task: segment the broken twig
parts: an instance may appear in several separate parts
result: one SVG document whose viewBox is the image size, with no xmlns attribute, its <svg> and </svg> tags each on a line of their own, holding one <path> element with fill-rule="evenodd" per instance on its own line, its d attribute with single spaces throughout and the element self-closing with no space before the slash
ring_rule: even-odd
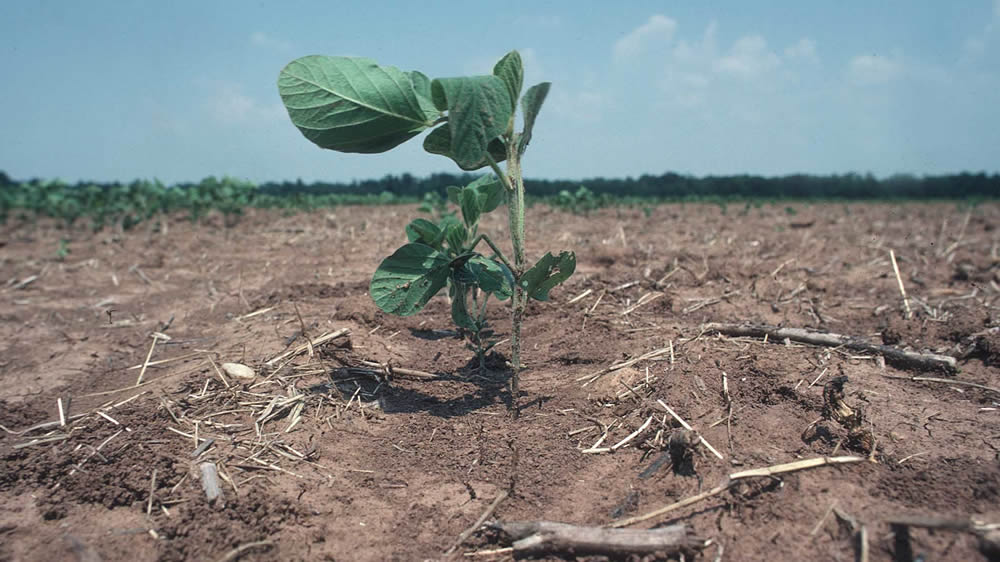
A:
<svg viewBox="0 0 1000 562">
<path fill-rule="evenodd" d="M 892 346 L 872 344 L 854 337 L 832 333 L 816 332 L 798 328 L 783 328 L 765 325 L 746 325 L 710 323 L 702 327 L 705 332 L 716 332 L 727 336 L 746 337 L 766 337 L 780 342 L 786 339 L 814 345 L 837 347 L 844 347 L 857 351 L 867 352 L 884 356 L 886 360 L 900 366 L 911 367 L 927 370 L 942 370 L 948 372 L 957 372 L 957 360 L 951 356 L 929 353 L 920 353 L 901 349 Z"/>
</svg>

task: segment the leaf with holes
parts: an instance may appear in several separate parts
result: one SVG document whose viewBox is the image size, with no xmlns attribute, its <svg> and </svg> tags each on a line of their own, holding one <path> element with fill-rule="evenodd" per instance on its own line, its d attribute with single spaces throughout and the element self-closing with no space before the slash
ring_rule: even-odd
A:
<svg viewBox="0 0 1000 562">
<path fill-rule="evenodd" d="M 523 274 L 519 281 L 529 297 L 541 301 L 547 301 L 549 291 L 554 287 L 569 278 L 575 270 L 576 262 L 575 253 L 564 251 L 557 258 L 550 253 L 546 253 L 534 266 Z"/>
<path fill-rule="evenodd" d="M 451 259 L 444 253 L 424 244 L 418 243 L 410 243 L 403 246 L 382 262 L 374 274 L 370 286 L 370 294 L 377 306 L 385 312 L 401 316 L 408 316 L 420 311 L 433 296 L 446 284 L 451 271 Z"/>
</svg>

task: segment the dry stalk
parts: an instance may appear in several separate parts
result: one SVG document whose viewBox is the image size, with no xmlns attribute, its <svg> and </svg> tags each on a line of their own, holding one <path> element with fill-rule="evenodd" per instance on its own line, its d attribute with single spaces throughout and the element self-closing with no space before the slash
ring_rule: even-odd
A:
<svg viewBox="0 0 1000 562">
<path fill-rule="evenodd" d="M 890 257 L 893 269 L 903 301 L 906 319 L 910 319 L 912 317 L 912 313 L 897 263 L 894 252 L 891 248 L 890 251 Z"/>
<path fill-rule="evenodd" d="M 695 433 L 698 434 L 698 438 L 701 443 L 720 460 L 724 460 L 724 457 L 709 443 L 673 410 L 661 400 L 659 398 L 656 402 L 686 429 Z"/>
<path fill-rule="evenodd" d="M 703 332 L 715 332 L 730 336 L 769 337 L 780 342 L 786 340 L 815 345 L 843 348 L 875 354 L 881 354 L 888 361 L 904 367 L 912 367 L 928 370 L 941 370 L 949 372 L 957 372 L 957 360 L 952 356 L 930 353 L 920 353 L 901 349 L 893 346 L 872 344 L 854 337 L 832 333 L 818 332 L 795 328 L 785 328 L 763 325 L 749 325 L 710 323 L 703 326 Z"/>
<path fill-rule="evenodd" d="M 655 518 L 670 512 L 693 504 L 726 491 L 740 480 L 757 477 L 766 477 L 829 465 L 834 465 L 860 462 L 867 459 L 854 456 L 841 456 L 839 457 L 821 457 L 733 473 L 729 475 L 716 487 L 707 491 L 641 515 L 613 522 L 607 527 L 618 528 L 628 526 Z"/>
</svg>

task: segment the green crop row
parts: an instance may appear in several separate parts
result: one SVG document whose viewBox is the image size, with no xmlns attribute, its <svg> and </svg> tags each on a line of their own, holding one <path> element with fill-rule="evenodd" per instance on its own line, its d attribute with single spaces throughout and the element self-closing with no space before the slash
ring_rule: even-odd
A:
<svg viewBox="0 0 1000 562">
<path fill-rule="evenodd" d="M 196 184 L 166 186 L 158 181 L 136 181 L 126 184 L 68 184 L 58 181 L 33 180 L 25 182 L 14 182 L 0 176 L 0 223 L 5 223 L 11 218 L 32 222 L 42 217 L 56 218 L 69 227 L 84 221 L 96 230 L 110 224 L 128 229 L 150 218 L 183 211 L 194 222 L 213 211 L 221 213 L 227 226 L 234 224 L 246 208 L 274 208 L 292 211 L 307 210 L 343 205 L 374 205 L 418 202 L 415 198 L 397 196 L 393 194 L 295 193 L 281 195 L 269 194 L 250 182 L 231 178 L 207 178 Z"/>
</svg>

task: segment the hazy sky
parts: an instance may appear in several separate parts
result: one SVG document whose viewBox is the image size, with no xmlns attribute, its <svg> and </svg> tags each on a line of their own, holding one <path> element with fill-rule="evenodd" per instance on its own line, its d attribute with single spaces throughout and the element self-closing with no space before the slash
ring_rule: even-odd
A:
<svg viewBox="0 0 1000 562">
<path fill-rule="evenodd" d="M 917 1 L 613 2 L 584 1 L 422 2 L 53 1 L 0 2 L 0 169 L 15 177 L 111 180 L 158 178 L 169 183 L 225 175 L 255 180 L 345 180 L 457 170 L 450 160 L 422 152 L 420 137 L 382 155 L 342 154 L 313 147 L 291 124 L 277 94 L 276 76 L 288 61 L 307 54 L 358 55 L 434 77 L 489 73 L 493 63 L 511 48 L 520 50 L 526 65 L 526 86 L 545 79 L 554 83 L 525 160 L 525 176 L 551 178 L 618 177 L 670 171 L 700 175 L 871 172 L 880 176 L 901 172 L 921 174 L 1000 170 L 1000 0 Z"/>
</svg>

